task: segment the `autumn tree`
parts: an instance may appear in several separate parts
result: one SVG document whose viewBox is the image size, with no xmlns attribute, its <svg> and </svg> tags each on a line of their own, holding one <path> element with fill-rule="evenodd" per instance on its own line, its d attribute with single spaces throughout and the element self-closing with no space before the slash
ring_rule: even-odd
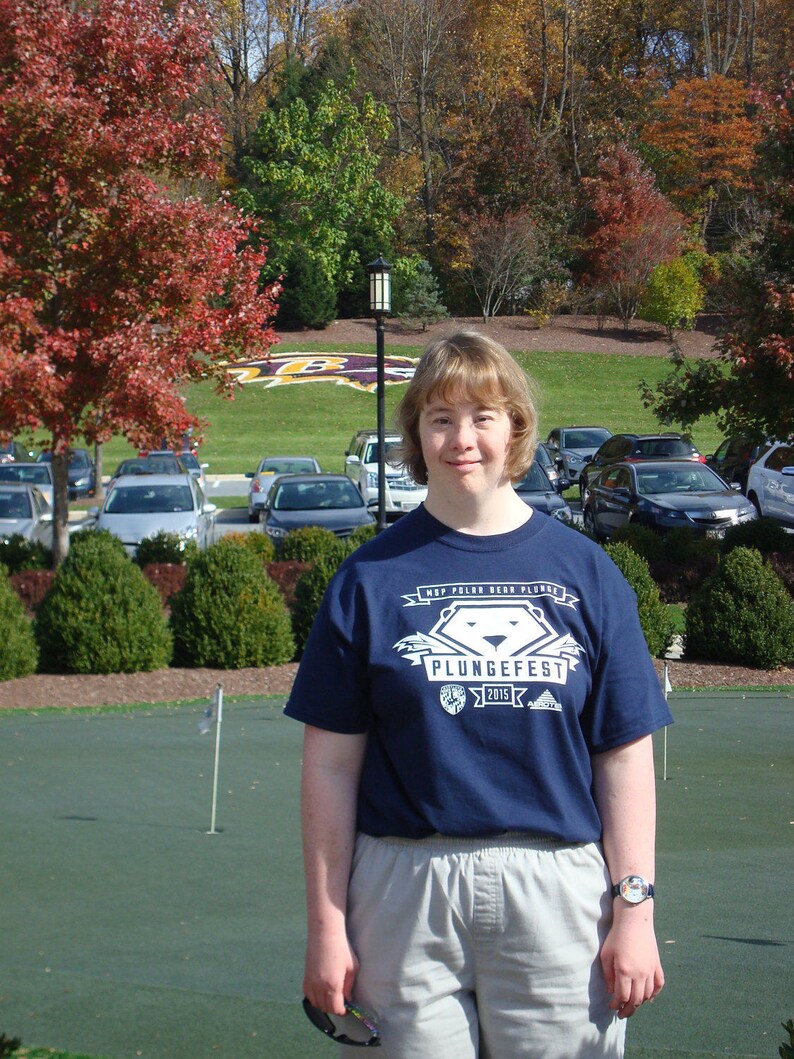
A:
<svg viewBox="0 0 794 1059">
<path fill-rule="evenodd" d="M 718 359 L 689 361 L 676 348 L 672 357 L 673 371 L 655 387 L 643 383 L 642 392 L 644 402 L 662 422 L 676 422 L 687 428 L 704 416 L 715 415 L 722 430 L 729 433 L 746 432 L 757 436 L 785 438 L 794 434 L 794 193 L 790 180 L 794 163 L 794 84 L 789 78 L 778 93 L 758 96 L 765 136 L 759 155 L 759 194 L 767 212 L 764 237 L 746 275 L 741 303 L 728 331 L 718 343 Z"/>
<path fill-rule="evenodd" d="M 644 129 L 643 141 L 653 149 L 654 166 L 671 198 L 688 214 L 698 221 L 703 237 L 716 211 L 741 204 L 751 187 L 756 147 L 762 134 L 759 125 L 748 117 L 749 93 L 740 82 L 715 73 L 710 79 L 695 78 L 679 81 L 660 102 L 658 118 Z"/>
<path fill-rule="evenodd" d="M 484 320 L 498 314 L 504 305 L 512 308 L 516 300 L 538 279 L 542 257 L 541 242 L 536 225 L 528 214 L 519 212 L 502 216 L 474 215 L 466 220 L 466 252 L 458 267 L 479 302 Z"/>
<path fill-rule="evenodd" d="M 587 281 L 591 289 L 604 293 L 626 328 L 636 313 L 639 300 L 646 282 L 657 264 L 675 257 L 681 241 L 681 219 L 656 187 L 653 176 L 643 165 L 637 154 L 619 145 L 615 150 L 601 159 L 596 176 L 583 180 L 592 216 L 589 232 L 588 269 Z"/>
<path fill-rule="evenodd" d="M 276 338 L 268 325 L 277 289 L 259 290 L 264 254 L 246 247 L 250 225 L 225 201 L 206 202 L 186 192 L 192 177 L 215 177 L 221 131 L 213 116 L 193 111 L 189 103 L 205 75 L 211 30 L 208 20 L 187 4 L 165 10 L 158 0 L 96 0 L 90 5 L 61 0 L 0 0 L 0 432 L 33 431 L 54 451 L 54 555 L 57 563 L 67 552 L 67 449 L 80 438 L 99 443 L 120 432 L 136 445 L 150 445 L 164 436 L 175 438 L 196 422 L 185 409 L 184 384 L 191 379 L 214 379 L 222 391 L 232 385 L 222 362 L 265 351 Z"/>
</svg>

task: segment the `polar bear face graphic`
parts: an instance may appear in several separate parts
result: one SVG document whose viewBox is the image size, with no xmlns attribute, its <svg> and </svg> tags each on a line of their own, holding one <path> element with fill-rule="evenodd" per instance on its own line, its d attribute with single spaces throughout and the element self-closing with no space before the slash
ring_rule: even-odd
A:
<svg viewBox="0 0 794 1059">
<path fill-rule="evenodd" d="M 490 600 L 486 601 L 456 601 L 442 611 L 438 622 L 431 631 L 432 635 L 445 640 L 461 650 L 481 657 L 504 658 L 523 654 L 530 650 L 535 651 L 555 638 L 556 634 L 545 618 L 542 611 L 527 601 Z"/>
</svg>

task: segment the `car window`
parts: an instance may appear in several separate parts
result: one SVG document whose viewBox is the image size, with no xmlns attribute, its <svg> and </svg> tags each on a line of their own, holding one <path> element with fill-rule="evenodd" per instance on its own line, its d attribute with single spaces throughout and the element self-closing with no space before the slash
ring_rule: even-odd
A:
<svg viewBox="0 0 794 1059">
<path fill-rule="evenodd" d="M 634 455 L 641 455 L 647 458 L 660 458 L 690 456 L 692 452 L 692 445 L 680 439 L 639 439 L 635 444 Z"/>
<path fill-rule="evenodd" d="M 631 489 L 631 475 L 627 468 L 618 468 L 614 480 L 614 488 Z"/>
<path fill-rule="evenodd" d="M 193 493 L 187 484 L 154 486 L 144 485 L 116 486 L 109 495 L 105 508 L 106 514 L 136 514 L 188 512 L 194 509 Z"/>
<path fill-rule="evenodd" d="M 604 429 L 580 429 L 576 430 L 565 430 L 562 441 L 563 447 L 579 449 L 582 448 L 592 448 L 594 452 L 601 444 L 609 438 L 609 432 Z"/>
<path fill-rule="evenodd" d="M 556 448 L 560 447 L 559 446 L 559 431 L 555 430 L 549 433 L 549 435 L 546 443 Z"/>
<path fill-rule="evenodd" d="M 551 489 L 549 480 L 545 472 L 538 464 L 533 462 L 527 473 L 519 482 L 515 483 L 515 488 L 520 491 L 539 491 L 546 492 Z"/>
<path fill-rule="evenodd" d="M 52 478 L 50 468 L 48 464 L 25 464 L 15 463 L 0 465 L 0 481 L 15 481 L 28 484 L 52 485 Z"/>
<path fill-rule="evenodd" d="M 367 446 L 365 455 L 361 462 L 368 464 L 378 463 L 378 446 L 377 442 L 370 442 Z M 385 456 L 387 460 L 389 456 L 401 443 L 397 440 L 387 440 L 385 443 Z"/>
<path fill-rule="evenodd" d="M 794 446 L 783 445 L 771 453 L 766 462 L 766 468 L 775 471 L 780 471 L 784 467 L 794 465 Z"/>
<path fill-rule="evenodd" d="M 28 495 L 24 492 L 0 491 L 0 518 L 13 519 L 27 519 L 31 517 L 31 507 Z"/>
</svg>

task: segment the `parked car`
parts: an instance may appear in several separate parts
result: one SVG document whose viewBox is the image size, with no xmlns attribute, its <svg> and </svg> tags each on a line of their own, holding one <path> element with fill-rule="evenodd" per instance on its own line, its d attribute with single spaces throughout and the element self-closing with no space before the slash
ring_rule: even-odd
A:
<svg viewBox="0 0 794 1059">
<path fill-rule="evenodd" d="M 109 482 L 108 489 L 114 484 L 115 480 L 123 476 L 162 474 L 173 475 L 181 475 L 188 473 L 187 469 L 173 453 L 165 452 L 165 453 L 140 456 L 125 459 L 118 465 Z"/>
<path fill-rule="evenodd" d="M 311 456 L 272 456 L 262 458 L 255 472 L 247 472 L 246 477 L 251 479 L 248 494 L 248 517 L 250 522 L 256 522 L 264 508 L 266 497 L 275 479 L 282 474 L 322 473 L 322 469 L 317 459 Z"/>
<path fill-rule="evenodd" d="M 428 487 L 416 483 L 402 466 L 389 462 L 389 455 L 395 453 L 402 441 L 399 434 L 388 433 L 384 436 L 385 453 L 385 500 L 386 516 L 393 518 L 415 508 L 425 500 Z M 353 437 L 345 455 L 345 473 L 355 484 L 365 502 L 371 504 L 378 501 L 378 439 L 376 431 L 358 431 Z"/>
<path fill-rule="evenodd" d="M 143 458 L 153 465 L 158 467 L 163 460 L 163 469 L 158 469 L 157 473 L 181 473 L 185 471 L 192 474 L 199 484 L 203 492 L 206 492 L 206 482 L 204 471 L 209 465 L 208 463 L 199 463 L 194 451 L 186 450 L 177 452 L 168 449 L 148 451 Z M 172 459 L 176 459 L 179 471 L 164 469 L 172 467 Z"/>
<path fill-rule="evenodd" d="M 546 445 L 542 443 L 538 443 L 536 450 L 534 459 L 536 463 L 540 464 L 553 486 L 558 492 L 562 492 L 570 486 L 570 482 L 560 474 L 555 461 Z"/>
<path fill-rule="evenodd" d="M 757 438 L 746 435 L 740 435 L 724 439 L 714 454 L 706 455 L 706 463 L 727 482 L 739 484 L 742 491 L 746 493 L 747 482 L 750 466 L 771 446 L 769 441 L 759 442 Z"/>
<path fill-rule="evenodd" d="M 28 461 L 34 458 L 34 453 L 26 448 L 18 442 L 13 440 L 6 442 L 0 442 L 0 464 L 18 460 L 23 461 Z"/>
<path fill-rule="evenodd" d="M 545 470 L 538 462 L 534 461 L 525 476 L 519 481 L 514 483 L 514 489 L 522 501 L 533 508 L 563 520 L 572 520 L 572 511 L 550 480 Z"/>
<path fill-rule="evenodd" d="M 665 459 L 688 460 L 704 463 L 705 458 L 690 441 L 683 438 L 681 434 L 673 432 L 647 434 L 625 433 L 615 434 L 602 445 L 582 470 L 579 479 L 579 488 L 582 501 L 586 500 L 589 481 L 597 470 L 623 461 L 632 462 L 636 461 Z"/>
<path fill-rule="evenodd" d="M 31 541 L 38 541 L 48 548 L 52 548 L 52 511 L 43 494 L 36 485 L 16 482 L 0 482 L 0 540 L 6 540 L 17 533 Z"/>
<path fill-rule="evenodd" d="M 87 448 L 72 448 L 69 453 L 68 472 L 68 495 L 70 500 L 88 496 L 93 496 L 95 492 L 95 466 Z M 52 460 L 52 452 L 44 449 L 37 457 L 37 462 L 51 464 Z"/>
<path fill-rule="evenodd" d="M 583 467 L 592 457 L 595 452 L 612 434 L 608 429 L 602 427 L 582 426 L 557 427 L 550 431 L 545 443 L 556 464 L 558 470 L 572 485 L 576 482 Z"/>
<path fill-rule="evenodd" d="M 790 527 L 794 527 L 794 441 L 777 442 L 750 468 L 747 484 L 747 496 L 761 516 L 773 518 Z"/>
<path fill-rule="evenodd" d="M 53 506 L 53 497 L 54 485 L 51 465 L 45 463 L 15 461 L 0 465 L 0 483 L 13 482 L 38 486 L 50 508 Z"/>
<path fill-rule="evenodd" d="M 140 475 L 123 475 L 114 480 L 101 509 L 96 513 L 96 528 L 110 531 L 121 539 L 127 552 L 133 556 L 140 541 L 161 531 L 177 533 L 185 543 L 193 539 L 201 550 L 213 543 L 215 505 L 206 501 L 203 493 L 192 475 L 184 471 L 181 475 L 162 474 Z"/>
<path fill-rule="evenodd" d="M 601 469 L 591 481 L 588 496 L 583 509 L 584 527 L 600 539 L 608 537 L 630 522 L 642 524 L 662 533 L 674 528 L 685 527 L 710 538 L 721 538 L 730 526 L 758 518 L 754 506 L 737 490 L 732 488 L 709 468 L 694 461 L 663 461 L 624 462 Z"/>
<path fill-rule="evenodd" d="M 318 526 L 328 529 L 341 539 L 348 536 L 358 527 L 376 522 L 360 494 L 347 476 L 324 473 L 314 474 L 279 476 L 271 487 L 260 517 L 264 532 L 276 543 L 293 529 L 308 526 Z"/>
</svg>

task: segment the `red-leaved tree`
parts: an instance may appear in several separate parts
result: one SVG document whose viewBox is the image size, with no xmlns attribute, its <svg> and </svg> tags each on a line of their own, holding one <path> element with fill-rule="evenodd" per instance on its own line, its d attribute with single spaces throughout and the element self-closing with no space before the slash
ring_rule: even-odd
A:
<svg viewBox="0 0 794 1059">
<path fill-rule="evenodd" d="M 593 218 L 588 230 L 588 281 L 595 290 L 603 294 L 609 308 L 617 313 L 626 328 L 635 315 L 642 290 L 655 267 L 662 262 L 671 260 L 678 253 L 682 235 L 681 218 L 655 186 L 653 174 L 645 169 L 639 157 L 626 147 L 620 145 L 599 160 L 597 175 L 583 180 Z"/>
<path fill-rule="evenodd" d="M 265 256 L 248 245 L 249 225 L 226 200 L 206 201 L 187 189 L 216 172 L 221 132 L 215 117 L 191 108 L 191 100 L 206 75 L 211 28 L 200 10 L 181 3 L 167 8 L 158 0 L 93 0 L 89 5 L 63 0 L 0 0 L 0 433 L 23 431 L 45 436 L 54 453 L 54 555 L 58 563 L 68 550 L 66 450 L 78 438 L 99 442 L 121 432 L 136 446 L 179 435 L 195 422 L 185 409 L 183 387 L 189 379 L 214 378 L 222 391 L 232 385 L 221 362 L 266 351 L 277 338 L 270 328 L 278 287 L 260 290 L 259 277 Z"/>
</svg>

